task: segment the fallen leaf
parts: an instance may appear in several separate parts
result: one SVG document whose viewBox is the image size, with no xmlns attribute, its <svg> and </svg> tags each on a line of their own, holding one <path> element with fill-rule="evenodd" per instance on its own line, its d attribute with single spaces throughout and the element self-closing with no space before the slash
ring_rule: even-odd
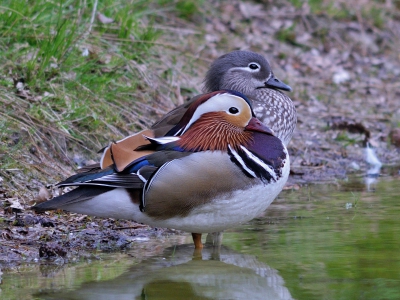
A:
<svg viewBox="0 0 400 300">
<path fill-rule="evenodd" d="M 240 2 L 239 7 L 241 14 L 242 12 L 243 17 L 247 19 L 251 19 L 253 17 L 264 17 L 265 15 L 264 11 L 262 9 L 262 5 L 258 4 L 254 4 L 242 2 Z"/>
<path fill-rule="evenodd" d="M 35 197 L 35 202 L 37 203 L 41 203 L 46 201 L 51 198 L 51 196 L 48 190 L 43 186 L 40 189 L 38 194 L 36 198 Z"/>
<path fill-rule="evenodd" d="M 330 128 L 336 130 L 346 130 L 350 133 L 355 133 L 364 134 L 365 136 L 364 142 L 368 142 L 371 136 L 371 132 L 361 123 L 354 120 L 342 117 L 336 117 L 330 116 L 332 117 L 325 118 Z"/>
<path fill-rule="evenodd" d="M 6 210 L 14 212 L 18 212 L 16 213 L 23 211 L 24 209 L 18 199 L 14 198 L 9 198 L 5 200 L 5 204 Z"/>
<path fill-rule="evenodd" d="M 392 129 L 389 135 L 391 143 L 397 147 L 400 147 L 400 128 L 395 128 L 393 129 Z"/>
<path fill-rule="evenodd" d="M 97 19 L 98 19 L 100 23 L 105 24 L 109 24 L 114 22 L 114 19 L 106 17 L 105 15 L 99 12 L 97 14 Z"/>
</svg>

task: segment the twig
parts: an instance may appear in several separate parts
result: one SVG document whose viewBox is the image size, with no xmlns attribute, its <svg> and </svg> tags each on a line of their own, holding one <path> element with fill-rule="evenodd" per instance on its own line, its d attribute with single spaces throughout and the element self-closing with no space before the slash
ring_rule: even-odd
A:
<svg viewBox="0 0 400 300">
<path fill-rule="evenodd" d="M 82 36 L 81 45 L 85 41 L 91 32 L 92 28 L 95 18 L 97 10 L 98 0 L 95 0 L 93 6 L 92 14 L 91 17 L 88 29 Z"/>
<path fill-rule="evenodd" d="M 114 230 L 118 230 L 131 229 L 135 229 L 149 227 L 148 225 L 144 225 L 138 224 L 139 225 L 132 226 L 122 227 L 118 227 L 112 229 Z"/>
<path fill-rule="evenodd" d="M 367 38 L 365 29 L 363 23 L 363 18 L 360 10 L 358 9 L 356 9 L 356 17 L 360 27 L 361 35 L 364 40 Z M 365 43 L 361 43 L 361 47 L 362 55 L 365 57 L 367 54 L 367 47 Z"/>
</svg>

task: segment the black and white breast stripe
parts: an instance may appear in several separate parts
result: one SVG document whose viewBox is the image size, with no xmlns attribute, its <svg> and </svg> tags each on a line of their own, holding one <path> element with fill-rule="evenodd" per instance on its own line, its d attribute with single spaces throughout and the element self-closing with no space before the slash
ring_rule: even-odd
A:
<svg viewBox="0 0 400 300">
<path fill-rule="evenodd" d="M 264 183 L 276 182 L 281 176 L 281 172 L 276 170 L 273 165 L 271 165 L 247 149 L 243 146 L 241 146 L 239 151 L 234 150 L 229 144 L 228 147 L 228 153 L 235 164 L 240 167 L 245 174 L 250 177 L 257 178 L 261 179 Z"/>
</svg>

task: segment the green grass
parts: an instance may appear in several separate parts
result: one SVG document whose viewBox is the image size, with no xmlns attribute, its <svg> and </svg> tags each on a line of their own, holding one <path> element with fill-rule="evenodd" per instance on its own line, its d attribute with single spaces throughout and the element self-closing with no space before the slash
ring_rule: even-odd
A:
<svg viewBox="0 0 400 300">
<path fill-rule="evenodd" d="M 0 176 L 17 190 L 26 191 L 26 179 L 22 178 L 28 174 L 28 181 L 35 180 L 45 183 L 60 179 L 69 174 L 76 165 L 75 155 L 96 158 L 96 152 L 111 140 L 116 140 L 151 124 L 153 119 L 141 110 L 157 92 L 151 86 L 160 84 L 149 80 L 141 69 L 141 65 L 162 64 L 162 60 L 154 48 L 162 31 L 153 27 L 154 21 L 166 11 L 184 12 L 187 16 L 197 8 L 177 8 L 180 2 L 162 1 L 163 6 L 143 0 L 117 1 L 95 1 L 77 1 L 69 0 L 52 2 L 43 0 L 35 1 L 10 0 L 1 2 L 0 10 L 0 104 L 2 108 L 0 115 Z M 98 13 L 114 20 L 111 24 L 100 20 Z"/>
<path fill-rule="evenodd" d="M 361 143 L 363 139 L 363 135 L 357 135 L 356 134 L 357 138 L 353 137 L 356 135 L 352 134 L 349 134 L 346 132 L 343 131 L 339 133 L 335 139 L 336 141 L 341 142 L 344 148 L 345 148 L 350 145 L 353 145 Z M 359 136 L 361 137 L 358 137 Z"/>
<path fill-rule="evenodd" d="M 187 19 L 189 19 L 199 12 L 199 6 L 203 5 L 205 1 L 199 0 L 179 0 L 176 4 L 176 8 L 180 17 Z"/>
</svg>

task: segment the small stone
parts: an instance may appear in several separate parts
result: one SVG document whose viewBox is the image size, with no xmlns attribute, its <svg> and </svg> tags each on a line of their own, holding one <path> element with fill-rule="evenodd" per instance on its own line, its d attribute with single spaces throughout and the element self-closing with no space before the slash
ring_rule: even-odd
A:
<svg viewBox="0 0 400 300">
<path fill-rule="evenodd" d="M 85 57 L 89 56 L 89 50 L 87 48 L 83 48 L 82 51 L 82 56 Z"/>
<path fill-rule="evenodd" d="M 24 89 L 24 85 L 23 82 L 19 82 L 16 84 L 16 88 L 18 91 L 22 91 Z"/>
<path fill-rule="evenodd" d="M 341 69 L 338 70 L 338 71 L 334 73 L 332 79 L 335 84 L 341 84 L 345 82 L 350 80 L 351 78 L 349 72 L 345 70 Z"/>
<path fill-rule="evenodd" d="M 42 227 L 55 227 L 55 225 L 51 220 L 47 218 L 44 218 L 40 220 L 39 223 L 40 223 Z"/>
</svg>

